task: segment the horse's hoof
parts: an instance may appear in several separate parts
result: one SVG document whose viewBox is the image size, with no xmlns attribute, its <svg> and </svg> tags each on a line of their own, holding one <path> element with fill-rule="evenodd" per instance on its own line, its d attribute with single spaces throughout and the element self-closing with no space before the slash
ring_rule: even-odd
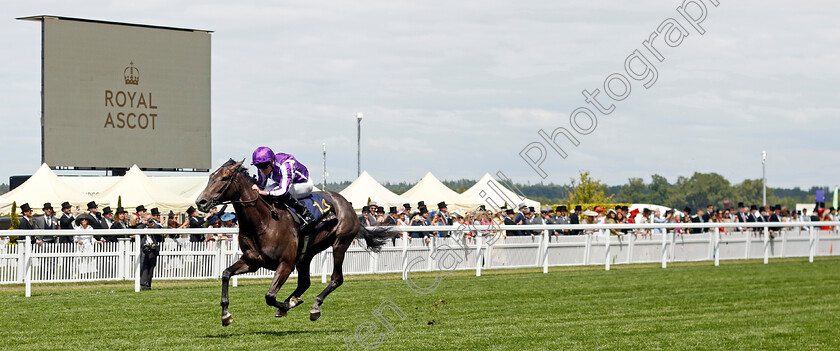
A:
<svg viewBox="0 0 840 351">
<path fill-rule="evenodd" d="M 232 323 L 233 319 L 231 314 L 226 314 L 228 315 L 222 316 L 222 325 L 226 327 Z"/>
<path fill-rule="evenodd" d="M 303 300 L 296 297 L 291 297 L 288 302 L 288 305 L 289 309 L 290 309 L 302 304 L 304 302 Z"/>
<path fill-rule="evenodd" d="M 321 311 L 317 310 L 311 310 L 310 313 L 310 319 L 311 321 L 315 321 L 319 319 L 321 316 Z"/>
<path fill-rule="evenodd" d="M 287 311 L 278 308 L 278 309 L 275 315 L 276 318 L 286 317 L 287 315 Z"/>
</svg>

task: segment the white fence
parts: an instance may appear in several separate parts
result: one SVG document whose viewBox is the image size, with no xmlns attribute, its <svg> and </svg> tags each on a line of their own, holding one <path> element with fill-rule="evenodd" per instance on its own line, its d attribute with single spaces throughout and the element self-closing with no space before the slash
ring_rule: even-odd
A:
<svg viewBox="0 0 840 351">
<path fill-rule="evenodd" d="M 474 270 L 479 277 L 482 269 L 542 267 L 544 272 L 551 266 L 602 265 L 608 270 L 612 264 L 644 263 L 661 262 L 663 269 L 670 262 L 711 261 L 764 258 L 766 264 L 770 258 L 806 257 L 840 255 L 832 250 L 835 242 L 840 252 L 840 222 L 803 222 L 799 223 L 751 223 L 755 230 L 737 231 L 742 224 L 717 223 L 671 224 L 489 226 L 467 227 L 394 227 L 403 232 L 402 237 L 388 242 L 379 253 L 368 253 L 362 240 L 357 240 L 346 253 L 343 268 L 345 274 L 402 273 L 405 280 L 407 272 L 434 271 L 446 265 L 446 269 Z M 26 296 L 31 296 L 31 283 L 135 280 L 135 290 L 139 291 L 139 240 L 120 239 L 116 242 L 95 245 L 92 250 L 84 251 L 76 243 L 34 245 L 22 239 L 23 245 L 0 245 L 0 284 L 26 284 Z M 140 230 L 102 230 L 92 232 L 97 235 L 174 234 L 180 236 L 199 233 L 234 234 L 233 240 L 195 243 L 168 239 L 162 244 L 153 279 L 163 280 L 202 279 L 219 278 L 224 269 L 240 258 L 236 235 L 239 229 L 144 229 Z M 673 231 L 663 234 L 608 236 L 598 235 L 604 228 L 633 229 L 705 228 L 707 232 L 699 234 L 677 234 Z M 325 282 L 332 269 L 332 248 L 315 256 L 311 264 L 310 273 Z M 407 232 L 428 232 L 432 230 L 450 230 L 451 237 L 408 238 Z M 73 235 L 72 231 L 8 231 L 8 235 Z M 273 272 L 263 268 L 256 272 L 233 277 L 235 287 L 238 278 L 273 277 Z M 522 230 L 539 231 L 537 236 L 501 236 L 503 230 Z M 582 235 L 564 236 L 549 235 L 549 230 L 572 229 L 584 230 Z M 768 234 L 767 225 L 786 227 L 781 231 Z M 827 230 L 819 229 L 827 226 L 834 228 Z"/>
</svg>

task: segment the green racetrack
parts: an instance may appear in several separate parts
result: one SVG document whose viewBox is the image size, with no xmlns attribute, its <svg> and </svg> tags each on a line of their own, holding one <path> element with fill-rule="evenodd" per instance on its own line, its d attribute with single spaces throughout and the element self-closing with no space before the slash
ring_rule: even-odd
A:
<svg viewBox="0 0 840 351">
<path fill-rule="evenodd" d="M 85 350 L 89 349 L 128 350 L 149 349 L 348 350 L 347 339 L 353 340 L 353 350 L 365 350 L 355 337 L 357 328 L 363 342 L 367 334 L 368 347 L 383 350 L 599 350 L 629 349 L 648 350 L 689 350 L 704 349 L 737 350 L 781 349 L 840 350 L 840 258 L 817 258 L 813 264 L 804 259 L 778 259 L 765 266 L 759 261 L 726 261 L 716 268 L 709 262 L 671 264 L 666 270 L 656 265 L 615 265 L 607 272 L 600 266 L 552 268 L 546 275 L 539 269 L 485 270 L 480 278 L 472 270 L 441 274 L 443 279 L 433 292 L 423 296 L 411 290 L 398 274 L 351 276 L 324 302 L 322 319 L 310 323 L 308 311 L 316 294 L 325 286 L 314 276 L 312 288 L 303 296 L 304 304 L 290 311 L 287 318 L 274 318 L 274 310 L 265 305 L 264 296 L 269 280 L 239 280 L 239 286 L 230 290 L 231 310 L 235 322 L 229 327 L 220 326 L 220 281 L 154 281 L 153 290 L 134 294 L 132 282 L 57 284 L 33 284 L 33 297 L 23 298 L 23 285 L 0 286 L 0 294 L 5 312 L 0 324 L 3 334 L 1 348 L 10 350 L 59 349 Z M 393 324 L 394 332 L 388 332 L 372 313 L 384 301 L 391 301 L 407 316 L 404 321 L 388 310 L 382 315 Z M 413 274 L 418 286 L 432 285 L 433 274 Z M 291 278 L 277 296 L 285 300 L 297 282 Z"/>
</svg>

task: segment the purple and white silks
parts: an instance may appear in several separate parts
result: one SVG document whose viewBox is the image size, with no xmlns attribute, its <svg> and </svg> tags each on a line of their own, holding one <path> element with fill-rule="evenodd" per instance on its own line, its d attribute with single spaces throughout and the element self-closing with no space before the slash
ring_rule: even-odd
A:
<svg viewBox="0 0 840 351">
<path fill-rule="evenodd" d="M 258 187 L 263 190 L 268 191 L 269 195 L 274 196 L 282 196 L 291 193 L 296 198 L 307 196 L 312 190 L 312 183 L 309 179 L 308 169 L 291 155 L 283 153 L 276 153 L 272 169 L 269 175 L 265 176 L 262 171 L 258 171 Z M 295 184 L 308 184 L 308 193 L 305 185 L 302 189 L 293 189 Z"/>
</svg>

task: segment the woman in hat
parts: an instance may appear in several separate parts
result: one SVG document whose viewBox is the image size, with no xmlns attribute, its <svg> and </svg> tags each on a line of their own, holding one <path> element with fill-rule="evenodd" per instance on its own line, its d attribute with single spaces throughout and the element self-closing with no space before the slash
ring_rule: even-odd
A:
<svg viewBox="0 0 840 351">
<path fill-rule="evenodd" d="M 79 231 L 79 233 L 73 236 L 73 240 L 76 244 L 76 252 L 85 253 L 92 253 L 94 250 L 93 245 L 101 243 L 105 240 L 97 241 L 95 240 L 92 232 L 94 230 L 93 223 L 97 222 L 94 217 L 89 214 L 84 213 L 76 216 L 74 230 Z M 95 261 L 92 257 L 78 257 L 75 259 L 79 274 L 85 274 L 98 272 Z M 87 234 L 83 232 L 91 232 Z"/>
<path fill-rule="evenodd" d="M 314 187 L 313 183 L 309 176 L 308 169 L 292 155 L 283 153 L 274 153 L 269 147 L 261 146 L 252 153 L 252 164 L 259 168 L 257 184 L 252 187 L 261 194 L 274 197 L 292 208 L 302 217 L 304 226 L 313 221 L 314 217 L 300 200 L 310 195 Z"/>
</svg>

